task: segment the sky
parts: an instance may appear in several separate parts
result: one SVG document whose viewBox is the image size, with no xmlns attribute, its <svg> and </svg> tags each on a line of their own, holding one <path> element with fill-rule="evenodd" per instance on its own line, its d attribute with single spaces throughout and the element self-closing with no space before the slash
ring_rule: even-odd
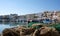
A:
<svg viewBox="0 0 60 36">
<path fill-rule="evenodd" d="M 60 0 L 0 0 L 0 15 L 5 15 L 14 14 L 23 15 L 27 14 L 38 13 L 44 11 L 53 11 L 60 10 Z"/>
</svg>

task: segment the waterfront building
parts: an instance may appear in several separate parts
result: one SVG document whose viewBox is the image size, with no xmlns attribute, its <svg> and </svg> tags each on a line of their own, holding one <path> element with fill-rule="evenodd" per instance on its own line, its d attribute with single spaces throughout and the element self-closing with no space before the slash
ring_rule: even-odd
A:
<svg viewBox="0 0 60 36">
<path fill-rule="evenodd" d="M 16 22 L 18 18 L 18 15 L 16 14 L 11 14 L 9 15 L 10 19 L 10 22 Z"/>
<path fill-rule="evenodd" d="M 3 16 L 0 16 L 0 22 L 2 22 L 2 20 Z"/>
<path fill-rule="evenodd" d="M 9 15 L 6 15 L 2 16 L 2 22 L 9 22 L 10 20 Z"/>
</svg>

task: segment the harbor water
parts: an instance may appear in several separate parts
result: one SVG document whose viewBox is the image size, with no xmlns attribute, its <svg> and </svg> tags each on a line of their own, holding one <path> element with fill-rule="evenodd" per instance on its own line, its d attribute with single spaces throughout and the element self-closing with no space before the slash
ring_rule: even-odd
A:
<svg viewBox="0 0 60 36">
<path fill-rule="evenodd" d="M 0 33 L 2 33 L 2 31 L 6 28 L 11 28 L 23 25 L 25 25 L 26 27 L 27 23 L 0 23 Z"/>
</svg>

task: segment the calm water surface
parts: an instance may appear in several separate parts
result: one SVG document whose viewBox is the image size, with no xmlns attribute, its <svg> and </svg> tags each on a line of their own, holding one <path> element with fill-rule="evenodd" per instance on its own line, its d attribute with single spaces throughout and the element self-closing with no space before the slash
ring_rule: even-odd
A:
<svg viewBox="0 0 60 36">
<path fill-rule="evenodd" d="M 2 33 L 2 31 L 6 28 L 10 28 L 15 27 L 19 25 L 27 25 L 23 23 L 4 23 L 6 24 L 0 23 L 0 33 Z"/>
</svg>

